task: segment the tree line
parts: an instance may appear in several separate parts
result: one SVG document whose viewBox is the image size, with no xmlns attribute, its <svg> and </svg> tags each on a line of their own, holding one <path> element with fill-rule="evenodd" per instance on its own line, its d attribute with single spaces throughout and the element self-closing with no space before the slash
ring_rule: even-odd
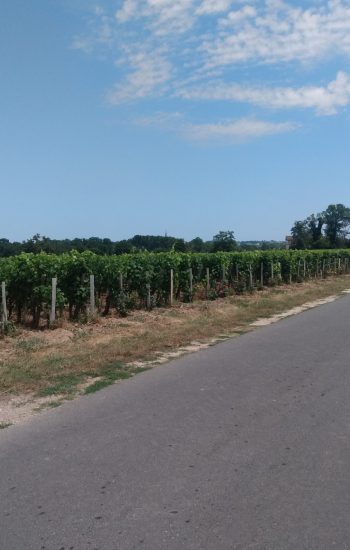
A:
<svg viewBox="0 0 350 550">
<path fill-rule="evenodd" d="M 189 241 L 179 238 L 168 236 L 136 235 L 128 240 L 114 241 L 108 238 L 100 238 L 96 237 L 67 239 L 53 239 L 37 234 L 27 240 L 20 242 L 11 242 L 5 238 L 0 238 L 0 257 L 6 257 L 15 256 L 23 252 L 37 254 L 41 252 L 60 255 L 74 250 L 80 252 L 90 251 L 100 255 L 118 255 L 126 253 L 134 253 L 147 251 L 152 252 L 168 252 L 172 251 L 181 252 L 199 252 L 203 253 L 225 251 L 229 252 L 240 251 L 281 249 L 285 244 L 275 241 L 257 241 L 237 242 L 233 231 L 220 231 L 209 241 L 204 241 L 199 236 Z"/>
<path fill-rule="evenodd" d="M 236 241 L 233 230 L 218 231 L 211 240 L 205 241 L 198 236 L 188 242 L 183 239 L 170 236 L 136 235 L 129 239 L 114 241 L 108 238 L 90 237 L 91 238 L 54 239 L 38 234 L 22 242 L 11 242 L 5 238 L 0 238 L 0 257 L 6 257 L 15 256 L 23 252 L 37 254 L 41 252 L 60 255 L 74 250 L 80 252 L 91 251 L 98 255 L 118 255 L 126 253 L 148 252 L 168 252 L 172 251 L 181 252 L 206 253 L 224 251 L 228 252 L 284 249 L 285 241 Z M 342 204 L 331 204 L 322 213 L 312 214 L 305 219 L 296 221 L 291 229 L 291 249 L 323 249 L 346 248 L 350 247 L 350 208 Z"/>
<path fill-rule="evenodd" d="M 299 220 L 295 222 L 291 230 L 292 238 L 292 248 L 297 249 L 313 249 L 346 248 L 350 247 L 350 240 L 348 236 L 350 232 L 350 208 L 342 204 L 330 204 L 324 212 L 316 214 L 312 214 L 304 220 Z"/>
</svg>

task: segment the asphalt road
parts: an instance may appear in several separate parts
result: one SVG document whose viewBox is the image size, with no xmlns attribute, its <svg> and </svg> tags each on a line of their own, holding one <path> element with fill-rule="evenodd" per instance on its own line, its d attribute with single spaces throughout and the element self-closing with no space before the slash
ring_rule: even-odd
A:
<svg viewBox="0 0 350 550">
<path fill-rule="evenodd" d="M 66 404 L 59 409 L 43 413 L 26 423 L 0 431 L 0 550 L 246 550 L 315 550 L 350 549 L 350 297 L 346 296 L 334 302 L 175 361 L 100 392 Z"/>
</svg>

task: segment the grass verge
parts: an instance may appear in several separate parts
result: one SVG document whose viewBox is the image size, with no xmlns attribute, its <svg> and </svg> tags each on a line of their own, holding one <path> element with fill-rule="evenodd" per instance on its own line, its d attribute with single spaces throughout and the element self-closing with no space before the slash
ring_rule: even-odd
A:
<svg viewBox="0 0 350 550">
<path fill-rule="evenodd" d="M 193 304 L 180 304 L 170 309 L 161 309 L 150 312 L 135 312 L 123 320 L 116 318 L 102 319 L 97 323 L 82 327 L 67 324 L 64 328 L 38 333 L 23 330 L 18 336 L 6 338 L 0 341 L 0 395 L 34 393 L 39 397 L 58 396 L 71 397 L 78 393 L 92 393 L 119 380 L 126 379 L 145 369 L 141 361 L 156 359 L 160 353 L 176 350 L 193 342 L 207 342 L 212 339 L 245 332 L 252 329 L 250 324 L 260 318 L 277 314 L 310 301 L 336 294 L 350 287 L 350 275 L 333 278 L 271 288 L 248 295 L 236 296 L 209 302 L 197 302 Z M 134 366 L 139 361 L 142 367 Z"/>
</svg>

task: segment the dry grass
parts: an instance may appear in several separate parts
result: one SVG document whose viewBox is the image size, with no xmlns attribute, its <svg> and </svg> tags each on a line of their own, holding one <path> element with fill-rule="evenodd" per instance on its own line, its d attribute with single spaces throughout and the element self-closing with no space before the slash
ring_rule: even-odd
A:
<svg viewBox="0 0 350 550">
<path fill-rule="evenodd" d="M 13 337 L 7 337 L 0 341 L 0 395 L 31 392 L 35 391 L 40 395 L 74 395 L 88 379 L 94 382 L 97 389 L 122 378 L 130 377 L 141 369 L 130 365 L 134 362 L 154 359 L 162 352 L 178 349 L 194 341 L 207 342 L 214 337 L 237 334 L 252 329 L 250 324 L 259 318 L 273 315 L 310 301 L 338 293 L 350 286 L 350 275 L 325 280 L 277 287 L 248 295 L 231 297 L 210 302 L 197 302 L 193 304 L 182 304 L 169 309 L 161 309 L 150 312 L 135 312 L 125 319 L 114 318 L 102 319 L 92 324 L 84 325 L 70 325 L 51 331 L 36 332 L 23 330 Z"/>
</svg>

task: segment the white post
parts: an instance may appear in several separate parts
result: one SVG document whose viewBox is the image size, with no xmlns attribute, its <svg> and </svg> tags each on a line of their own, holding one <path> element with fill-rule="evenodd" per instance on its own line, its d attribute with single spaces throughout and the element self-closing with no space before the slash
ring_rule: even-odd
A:
<svg viewBox="0 0 350 550">
<path fill-rule="evenodd" d="M 90 275 L 90 315 L 94 315 L 95 313 L 95 282 L 94 275 Z"/>
<path fill-rule="evenodd" d="M 305 280 L 306 276 L 306 260 L 304 260 L 303 271 L 303 277 Z"/>
<path fill-rule="evenodd" d="M 174 305 L 173 304 L 174 286 L 174 271 L 172 268 L 170 271 L 170 306 Z"/>
<path fill-rule="evenodd" d="M 252 270 L 252 267 L 250 263 L 249 268 L 249 287 L 252 288 L 253 286 Z"/>
<path fill-rule="evenodd" d="M 7 312 L 6 297 L 6 286 L 5 282 L 2 282 L 1 286 L 2 292 L 2 322 L 3 328 L 4 328 L 8 320 Z"/>
<path fill-rule="evenodd" d="M 274 277 L 274 265 L 272 261 L 271 263 L 271 278 L 273 281 Z"/>
<path fill-rule="evenodd" d="M 55 322 L 56 316 L 56 304 L 57 284 L 57 278 L 55 277 L 56 278 L 52 278 L 52 288 L 51 305 L 50 320 L 50 324 Z"/>
</svg>

